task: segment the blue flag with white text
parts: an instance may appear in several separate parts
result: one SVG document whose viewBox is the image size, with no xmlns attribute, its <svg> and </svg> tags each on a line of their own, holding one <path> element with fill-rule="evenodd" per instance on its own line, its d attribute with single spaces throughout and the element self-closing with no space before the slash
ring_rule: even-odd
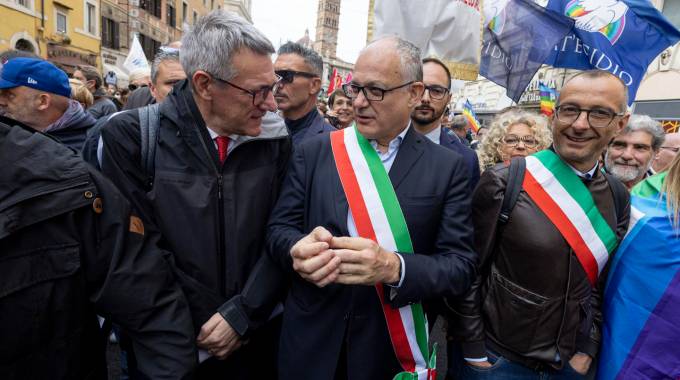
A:
<svg viewBox="0 0 680 380">
<path fill-rule="evenodd" d="M 545 63 L 557 67 L 571 68 L 584 70 L 591 69 L 607 70 L 622 79 L 629 87 L 629 105 L 633 102 L 640 83 L 651 61 L 665 49 L 680 40 L 680 32 L 647 0 L 550 0 L 547 5 L 548 9 L 569 17 L 575 21 L 573 30 L 568 34 L 555 46 L 551 55 Z"/>
<path fill-rule="evenodd" d="M 529 0 L 490 0 L 484 2 L 485 17 L 488 21 L 487 26 L 484 30 L 480 69 L 481 75 L 506 89 L 507 96 L 517 102 L 540 67 L 552 53 L 553 47 L 563 39 L 572 28 L 574 23 L 570 18 L 546 9 Z"/>
</svg>

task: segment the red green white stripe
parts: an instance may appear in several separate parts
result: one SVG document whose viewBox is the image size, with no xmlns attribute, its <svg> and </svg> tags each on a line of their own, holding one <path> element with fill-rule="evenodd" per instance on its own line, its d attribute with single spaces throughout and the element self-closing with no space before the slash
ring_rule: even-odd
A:
<svg viewBox="0 0 680 380">
<path fill-rule="evenodd" d="M 616 246 L 616 236 L 598 209 L 589 191 L 572 169 L 563 162 L 556 153 L 551 150 L 544 150 L 526 158 L 526 173 L 523 185 L 526 192 L 557 228 L 573 250 L 586 273 L 590 282 L 594 286 L 599 275 L 605 267 L 610 254 Z"/>
<path fill-rule="evenodd" d="M 359 236 L 376 241 L 382 248 L 403 254 L 413 254 L 413 248 L 406 222 L 387 172 L 373 147 L 353 126 L 330 134 L 332 149 L 336 165 Z M 427 320 L 421 304 L 413 304 L 397 309 L 393 308 L 384 298 L 383 284 L 376 284 L 376 289 L 382 305 L 395 353 L 405 373 L 398 374 L 395 378 L 404 378 L 424 380 L 433 379 L 435 375 L 433 355 L 429 356 Z"/>
</svg>

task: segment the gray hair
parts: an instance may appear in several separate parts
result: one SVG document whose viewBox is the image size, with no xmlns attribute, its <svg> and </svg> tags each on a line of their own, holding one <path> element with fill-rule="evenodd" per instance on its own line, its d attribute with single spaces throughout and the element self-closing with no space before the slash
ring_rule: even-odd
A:
<svg viewBox="0 0 680 380">
<path fill-rule="evenodd" d="M 270 55 L 275 52 L 273 45 L 261 32 L 242 18 L 233 13 L 222 10 L 215 10 L 200 18 L 196 23 L 182 38 L 182 47 L 180 51 L 180 62 L 187 76 L 191 78 L 197 71 L 201 70 L 217 76 L 221 79 L 226 80 L 232 79 L 238 74 L 232 66 L 232 58 L 241 48 L 247 48 L 257 54 Z"/>
<path fill-rule="evenodd" d="M 160 64 L 166 61 L 174 61 L 179 62 L 180 58 L 179 51 L 178 49 L 161 49 L 155 56 L 151 68 L 151 81 L 155 84 L 157 79 L 158 71 Z"/>
<path fill-rule="evenodd" d="M 402 69 L 402 79 L 406 81 L 423 81 L 423 70 L 420 49 L 414 44 L 395 35 L 391 35 L 378 38 L 370 43 L 367 47 L 377 42 L 384 40 L 390 40 L 395 43 L 396 51 L 399 56 Z"/>
<path fill-rule="evenodd" d="M 628 123 L 621 132 L 621 135 L 639 131 L 649 133 L 652 137 L 652 149 L 657 152 L 665 140 L 665 133 L 660 123 L 653 119 L 647 115 L 631 115 Z"/>
<path fill-rule="evenodd" d="M 303 58 L 305 63 L 312 69 L 313 73 L 321 77 L 323 73 L 323 60 L 321 56 L 315 51 L 304 46 L 298 43 L 289 41 L 278 48 L 277 54 L 280 55 L 287 54 L 294 54 L 299 56 Z"/>
</svg>

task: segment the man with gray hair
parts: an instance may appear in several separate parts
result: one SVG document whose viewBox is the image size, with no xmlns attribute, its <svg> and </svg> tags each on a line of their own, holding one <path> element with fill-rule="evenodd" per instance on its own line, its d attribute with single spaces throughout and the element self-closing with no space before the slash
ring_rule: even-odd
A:
<svg viewBox="0 0 680 380">
<path fill-rule="evenodd" d="M 167 47 L 162 47 L 154 58 L 151 69 L 151 80 L 150 91 L 156 103 L 162 102 L 175 84 L 180 81 L 186 79 L 186 75 L 180 63 L 180 54 L 179 49 Z"/>
<path fill-rule="evenodd" d="M 293 144 L 296 145 L 305 140 L 321 133 L 336 130 L 330 124 L 326 123 L 316 108 L 317 97 L 321 89 L 321 77 L 323 70 L 323 62 L 321 56 L 316 52 L 297 43 L 288 41 L 278 49 L 278 57 L 274 63 L 275 73 L 282 78 L 275 94 L 274 93 L 278 108 L 281 111 L 292 137 Z"/>
<path fill-rule="evenodd" d="M 270 276 L 253 278 L 258 260 L 263 256 L 267 220 L 280 188 L 291 150 L 291 143 L 284 123 L 266 122 L 275 116 L 276 105 L 272 94 L 278 85 L 271 58 L 274 48 L 264 35 L 253 26 L 234 14 L 218 10 L 202 17 L 183 37 L 179 60 L 188 78 L 177 83 L 158 108 L 161 117 L 153 140 L 153 133 L 140 135 L 140 114 L 136 109 L 114 116 L 102 130 L 103 145 L 102 170 L 128 198 L 149 229 L 160 231 L 164 248 L 173 253 L 171 264 L 189 301 L 199 350 L 198 378 L 261 379 L 274 378 L 276 369 L 274 353 L 278 342 L 277 328 L 272 323 L 253 333 L 247 306 L 239 298 L 248 284 L 249 289 L 267 285 Z"/>
<path fill-rule="evenodd" d="M 664 131 L 660 124 L 647 115 L 632 115 L 628 123 L 623 129 L 609 144 L 605 154 L 605 169 L 626 185 L 630 189 L 649 175 L 653 159 L 664 142 Z"/>
<path fill-rule="evenodd" d="M 426 361 L 431 359 L 427 344 L 427 326 L 422 302 L 439 299 L 445 295 L 454 297 L 466 291 L 475 272 L 476 257 L 473 250 L 467 170 L 461 156 L 434 143 L 411 127 L 410 114 L 420 102 L 424 88 L 420 50 L 409 42 L 388 36 L 369 44 L 358 56 L 351 83 L 343 85 L 344 92 L 352 102 L 357 125 L 315 137 L 297 147 L 280 197 L 273 211 L 269 227 L 268 252 L 284 271 L 295 271 L 284 310 L 279 363 L 279 379 L 390 379 L 401 372 L 418 373 L 421 379 L 432 373 Z M 407 344 L 407 335 L 413 344 L 417 335 L 420 346 Z"/>
</svg>

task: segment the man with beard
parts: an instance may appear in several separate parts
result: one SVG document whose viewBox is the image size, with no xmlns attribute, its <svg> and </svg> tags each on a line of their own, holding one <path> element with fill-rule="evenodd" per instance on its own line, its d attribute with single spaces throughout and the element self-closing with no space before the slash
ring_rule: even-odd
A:
<svg viewBox="0 0 680 380">
<path fill-rule="evenodd" d="M 285 119 L 285 123 L 291 135 L 294 146 L 309 138 L 322 133 L 336 130 L 330 124 L 326 123 L 316 107 L 317 97 L 321 89 L 321 76 L 323 72 L 323 62 L 319 54 L 297 43 L 289 42 L 278 48 L 278 56 L 274 64 L 275 73 L 282 78 L 274 95 L 278 108 Z"/>
<path fill-rule="evenodd" d="M 423 79 L 425 87 L 420 103 L 411 114 L 411 119 L 415 129 L 432 141 L 454 151 L 463 156 L 468 173 L 468 185 L 471 190 L 475 188 L 480 176 L 480 170 L 477 156 L 474 151 L 466 146 L 457 137 L 449 135 L 442 125 L 442 117 L 451 97 L 450 88 L 451 80 L 450 72 L 444 63 L 435 58 L 425 58 L 423 62 Z"/>
<path fill-rule="evenodd" d="M 664 142 L 664 131 L 658 122 L 646 115 L 632 115 L 628 124 L 610 143 L 605 154 L 605 166 L 606 170 L 620 180 L 630 189 L 635 185 L 651 174 L 650 169 L 652 160 Z"/>
<path fill-rule="evenodd" d="M 655 174 L 666 170 L 680 150 L 680 131 L 675 133 L 669 133 L 665 135 L 665 139 L 663 145 L 661 146 L 652 163 L 651 171 Z"/>
</svg>

